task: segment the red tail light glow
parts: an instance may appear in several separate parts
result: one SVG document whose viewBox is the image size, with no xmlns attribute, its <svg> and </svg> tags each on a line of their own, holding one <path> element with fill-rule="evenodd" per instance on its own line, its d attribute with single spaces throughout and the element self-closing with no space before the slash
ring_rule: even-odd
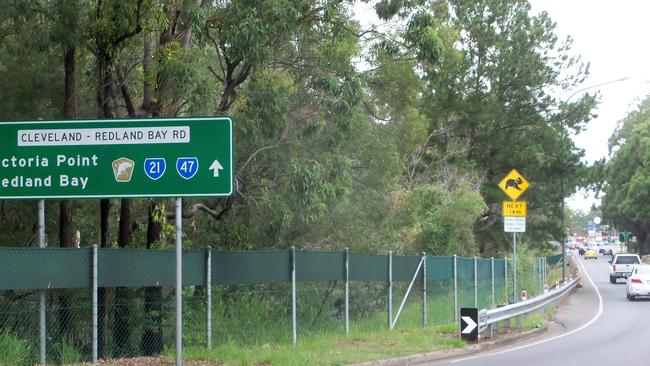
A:
<svg viewBox="0 0 650 366">
<path fill-rule="evenodd" d="M 640 279 L 636 278 L 631 278 L 631 283 L 642 284 L 642 281 Z"/>
</svg>

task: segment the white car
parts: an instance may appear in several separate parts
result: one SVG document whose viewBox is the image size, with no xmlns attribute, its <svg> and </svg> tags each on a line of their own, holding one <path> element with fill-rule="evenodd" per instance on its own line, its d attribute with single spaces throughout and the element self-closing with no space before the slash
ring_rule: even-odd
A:
<svg viewBox="0 0 650 366">
<path fill-rule="evenodd" d="M 641 264 L 640 257 L 636 254 L 622 253 L 618 253 L 613 256 L 612 261 L 609 261 L 610 265 L 609 272 L 609 277 L 610 283 L 616 283 L 618 278 L 628 278 L 632 271 L 635 266 Z"/>
<path fill-rule="evenodd" d="M 630 276 L 627 281 L 627 289 L 626 291 L 628 301 L 632 301 L 638 296 L 650 296 L 650 266 L 645 265 L 641 265 L 634 268 Z"/>
</svg>

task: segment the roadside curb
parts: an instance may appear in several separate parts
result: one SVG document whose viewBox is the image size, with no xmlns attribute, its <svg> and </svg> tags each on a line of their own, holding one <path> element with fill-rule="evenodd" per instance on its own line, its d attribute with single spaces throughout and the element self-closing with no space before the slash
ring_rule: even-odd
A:
<svg viewBox="0 0 650 366">
<path fill-rule="evenodd" d="M 540 336 L 548 331 L 547 325 L 546 327 L 534 329 L 519 333 L 508 335 L 498 339 L 492 340 L 487 340 L 477 344 L 470 345 L 464 348 L 460 348 L 430 352 L 409 356 L 380 360 L 371 361 L 349 365 L 352 366 L 401 366 L 422 364 L 422 363 L 442 360 L 455 357 L 473 355 L 488 350 L 531 339 Z"/>
</svg>

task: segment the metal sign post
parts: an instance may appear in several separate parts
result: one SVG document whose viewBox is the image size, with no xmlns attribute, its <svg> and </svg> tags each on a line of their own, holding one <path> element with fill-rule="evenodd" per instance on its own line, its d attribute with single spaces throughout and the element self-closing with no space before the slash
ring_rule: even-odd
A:
<svg viewBox="0 0 650 366">
<path fill-rule="evenodd" d="M 516 248 L 516 232 L 513 232 L 513 302 L 517 302 L 518 298 L 517 297 L 517 269 L 516 271 L 517 266 L 516 261 L 517 263 Z"/>
<path fill-rule="evenodd" d="M 527 209 L 527 203 L 524 201 L 515 201 L 520 196 L 527 190 L 530 184 L 517 170 L 513 169 L 499 182 L 498 187 L 512 199 L 513 201 L 504 201 L 503 206 L 502 213 L 504 225 L 504 232 L 513 232 L 513 258 L 512 262 L 513 280 L 513 301 L 518 302 L 517 277 L 516 232 L 525 232 Z"/>
<path fill-rule="evenodd" d="M 39 294 L 39 329 L 40 361 L 42 365 L 46 365 L 46 315 L 45 290 L 41 290 Z M 39 248 L 45 248 L 45 207 L 44 200 L 38 200 L 38 221 L 39 243 Z"/>
<path fill-rule="evenodd" d="M 182 346 L 182 198 L 176 198 L 175 211 L 176 235 L 176 366 L 182 366 L 182 357 L 183 353 Z"/>
</svg>

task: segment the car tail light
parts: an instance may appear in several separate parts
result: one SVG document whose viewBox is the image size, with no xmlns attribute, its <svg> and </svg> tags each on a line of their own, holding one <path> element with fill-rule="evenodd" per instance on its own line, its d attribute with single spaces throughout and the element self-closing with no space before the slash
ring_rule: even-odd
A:
<svg viewBox="0 0 650 366">
<path fill-rule="evenodd" d="M 631 281 L 631 283 L 642 284 L 642 281 L 640 279 L 636 278 L 632 278 Z"/>
</svg>

